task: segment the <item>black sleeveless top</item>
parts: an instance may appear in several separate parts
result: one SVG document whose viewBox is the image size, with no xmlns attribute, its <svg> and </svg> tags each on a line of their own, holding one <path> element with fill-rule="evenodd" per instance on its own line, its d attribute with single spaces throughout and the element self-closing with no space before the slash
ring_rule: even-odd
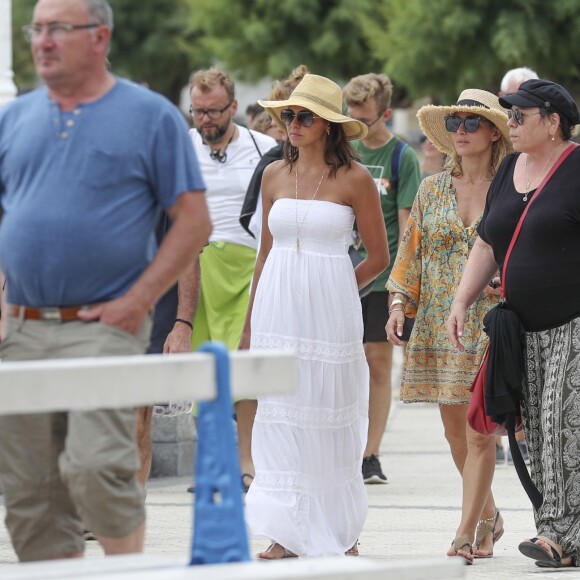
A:
<svg viewBox="0 0 580 580">
<path fill-rule="evenodd" d="M 537 331 L 556 327 L 580 316 L 580 146 L 568 156 L 552 177 L 529 210 L 509 261 L 507 275 L 507 303 L 518 313 L 527 331 Z M 513 175 L 518 153 L 507 156 L 502 163 L 489 189 L 485 209 L 478 228 L 479 236 L 492 247 L 495 259 L 503 276 L 503 262 L 516 225 L 527 203 L 513 185 Z"/>
</svg>

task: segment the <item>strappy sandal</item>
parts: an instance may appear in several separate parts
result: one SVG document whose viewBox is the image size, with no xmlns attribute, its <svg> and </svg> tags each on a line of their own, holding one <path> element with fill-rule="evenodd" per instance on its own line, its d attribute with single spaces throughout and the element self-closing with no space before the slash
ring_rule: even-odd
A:
<svg viewBox="0 0 580 580">
<path fill-rule="evenodd" d="M 467 553 L 473 557 L 473 548 L 470 539 L 466 536 L 461 536 L 455 538 L 452 542 L 451 546 L 455 553 L 455 556 L 464 558 L 467 565 L 473 565 L 473 560 L 468 558 L 464 555 L 460 555 L 459 552 L 460 551 Z M 463 549 L 467 546 L 467 550 Z"/>
<path fill-rule="evenodd" d="M 350 549 L 345 552 L 345 556 L 359 556 L 358 545 L 359 545 L 358 538 Z"/>
<path fill-rule="evenodd" d="M 475 545 L 475 550 L 481 550 L 481 545 L 487 536 L 491 533 L 492 535 L 492 550 L 490 554 L 486 555 L 473 554 L 475 558 L 491 558 L 493 555 L 493 547 L 496 543 L 504 534 L 504 527 L 498 530 L 496 530 L 500 515 L 499 509 L 496 509 L 495 515 L 488 518 L 478 520 L 476 532 Z"/>
<path fill-rule="evenodd" d="M 571 559 L 571 562 L 566 564 L 562 563 L 562 558 L 565 558 L 569 556 L 561 556 L 556 549 L 545 541 L 537 537 L 529 539 L 520 543 L 518 547 L 519 551 L 525 556 L 535 560 L 538 567 L 558 568 L 565 567 L 571 567 L 575 565 L 574 558 Z M 550 547 L 551 555 L 541 546 L 536 543 L 538 540 L 543 541 Z"/>
<path fill-rule="evenodd" d="M 288 550 L 283 546 L 277 542 L 273 542 L 265 551 L 258 554 L 257 557 L 264 560 L 274 560 L 288 558 L 297 558 L 298 556 L 294 553 Z M 276 546 L 279 546 L 283 551 L 283 555 L 279 557 L 272 557 L 272 553 Z"/>
</svg>

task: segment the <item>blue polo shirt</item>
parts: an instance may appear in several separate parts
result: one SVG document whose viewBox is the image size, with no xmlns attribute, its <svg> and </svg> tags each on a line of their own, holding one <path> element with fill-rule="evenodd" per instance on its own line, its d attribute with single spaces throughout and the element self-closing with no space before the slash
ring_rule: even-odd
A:
<svg viewBox="0 0 580 580">
<path fill-rule="evenodd" d="M 184 119 L 177 109 L 165 98 L 147 89 L 117 78 L 114 87 L 98 101 L 78 105 L 73 111 L 64 112 L 50 99 L 46 88 L 41 88 L 19 98 L 0 110 L 0 200 L 4 213 L 0 228 L 0 265 L 8 279 L 8 302 L 35 307 L 77 305 L 113 299 L 127 292 L 151 261 L 156 249 L 154 229 L 160 209 L 172 207 L 181 193 L 205 188 Z"/>
</svg>

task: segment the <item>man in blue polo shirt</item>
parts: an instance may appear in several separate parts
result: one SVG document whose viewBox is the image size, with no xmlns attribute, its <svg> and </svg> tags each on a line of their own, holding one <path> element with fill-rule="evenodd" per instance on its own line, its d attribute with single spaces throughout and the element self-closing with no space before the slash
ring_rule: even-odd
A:
<svg viewBox="0 0 580 580">
<path fill-rule="evenodd" d="M 183 118 L 168 101 L 148 90 L 111 75 L 105 63 L 113 24 L 108 0 L 38 0 L 31 25 L 26 27 L 37 71 L 46 86 L 21 97 L 0 110 L 0 202 L 4 213 L 0 227 L 0 265 L 7 278 L 6 336 L 0 347 L 2 360 L 43 359 L 144 353 L 151 328 L 149 314 L 155 303 L 202 248 L 211 231 L 200 173 Z M 135 409 L 75 412 L 0 417 L 0 483 L 6 499 L 6 521 L 15 550 L 22 561 L 81 556 L 84 549 L 81 521 L 96 534 L 107 555 L 142 551 L 145 522 L 143 491 L 134 478 L 139 465 L 134 438 Z M 174 225 L 155 254 L 154 226 L 161 207 L 167 210 Z"/>
</svg>

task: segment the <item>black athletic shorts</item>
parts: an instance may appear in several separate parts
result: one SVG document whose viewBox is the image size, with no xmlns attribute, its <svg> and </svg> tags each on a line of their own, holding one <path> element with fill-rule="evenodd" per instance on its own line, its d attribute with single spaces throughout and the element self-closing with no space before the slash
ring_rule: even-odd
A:
<svg viewBox="0 0 580 580">
<path fill-rule="evenodd" d="M 385 328 L 389 316 L 388 311 L 388 292 L 373 291 L 368 295 L 361 299 L 363 320 L 364 327 L 363 340 L 364 343 L 371 342 L 387 342 L 387 338 Z"/>
<path fill-rule="evenodd" d="M 389 317 L 388 308 L 388 292 L 378 292 L 372 292 L 361 300 L 364 329 L 363 336 L 363 343 L 376 342 L 387 342 L 385 327 Z M 405 323 L 401 340 L 408 341 L 415 319 L 405 317 Z"/>
</svg>

